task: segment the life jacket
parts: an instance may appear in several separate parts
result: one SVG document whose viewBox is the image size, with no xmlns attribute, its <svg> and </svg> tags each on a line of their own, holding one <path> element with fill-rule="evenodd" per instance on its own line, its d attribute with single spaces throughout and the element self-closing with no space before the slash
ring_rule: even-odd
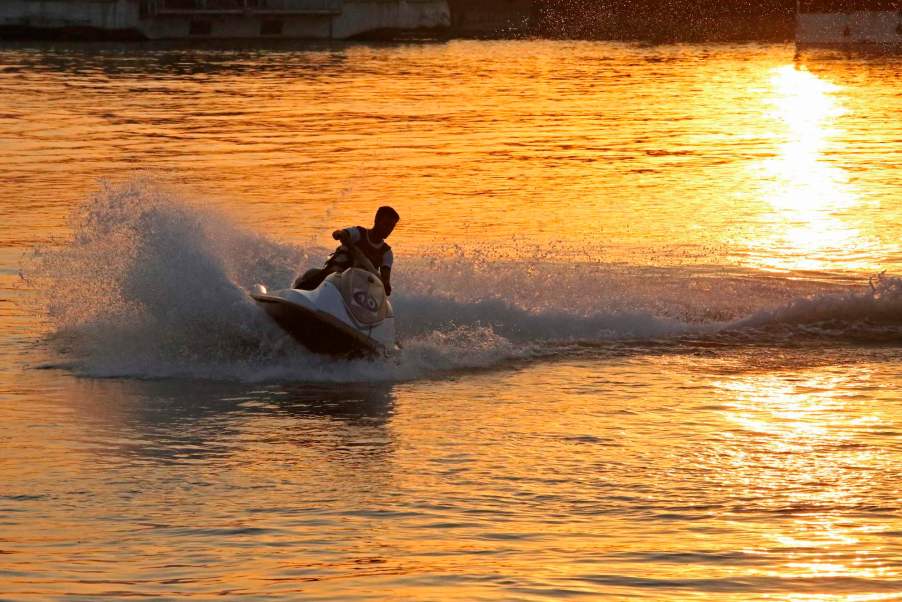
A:
<svg viewBox="0 0 902 602">
<path fill-rule="evenodd" d="M 383 266 L 385 256 L 392 248 L 383 240 L 381 244 L 375 245 L 370 242 L 368 236 L 369 230 L 360 226 L 356 226 L 361 236 L 360 240 L 354 243 L 373 264 L 378 269 Z"/>
<path fill-rule="evenodd" d="M 356 226 L 361 239 L 353 243 L 372 263 L 377 270 L 383 266 L 385 256 L 391 249 L 390 245 L 384 241 L 379 245 L 375 245 L 370 242 L 368 236 L 369 230 L 361 226 Z M 336 265 L 344 269 L 350 265 L 350 257 L 339 248 L 332 255 L 327 262 L 326 266 Z"/>
</svg>

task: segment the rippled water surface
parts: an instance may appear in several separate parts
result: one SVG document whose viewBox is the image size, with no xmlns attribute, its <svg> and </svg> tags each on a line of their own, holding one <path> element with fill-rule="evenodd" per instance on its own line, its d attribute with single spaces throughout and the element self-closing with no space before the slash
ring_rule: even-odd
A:
<svg viewBox="0 0 902 602">
<path fill-rule="evenodd" d="M 786 46 L 667 46 L 519 41 L 201 49 L 153 46 L 0 46 L 0 599 L 543 599 L 890 600 L 902 592 L 902 279 L 902 60 L 898 57 L 802 53 Z M 405 347 L 389 360 L 344 362 L 312 356 L 283 335 L 245 295 L 255 282 L 284 287 L 299 269 L 322 262 L 334 228 L 362 223 L 384 202 L 399 209 L 393 301 Z"/>
</svg>

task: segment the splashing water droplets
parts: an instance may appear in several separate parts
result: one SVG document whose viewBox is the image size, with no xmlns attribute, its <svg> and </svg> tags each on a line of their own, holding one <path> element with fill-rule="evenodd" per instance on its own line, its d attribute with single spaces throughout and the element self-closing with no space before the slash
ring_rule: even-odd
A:
<svg viewBox="0 0 902 602">
<path fill-rule="evenodd" d="M 326 252 L 322 249 L 305 249 L 267 239 L 219 212 L 182 199 L 180 194 L 141 178 L 122 185 L 105 185 L 74 214 L 71 241 L 34 252 L 25 274 L 54 330 L 50 340 L 78 372 L 95 376 L 192 377 L 221 379 L 342 381 L 415 379 L 441 371 L 486 367 L 519 358 L 554 355 L 571 343 L 603 344 L 623 340 L 677 340 L 683 335 L 716 337 L 722 331 L 764 332 L 770 329 L 829 322 L 848 336 L 862 323 L 880 326 L 880 337 L 897 336 L 902 317 L 902 287 L 899 280 L 881 274 L 871 290 L 685 268 L 659 268 L 560 260 L 560 249 L 528 256 L 506 256 L 501 248 L 455 246 L 450 254 L 402 257 L 396 270 L 394 304 L 405 349 L 388 361 L 344 361 L 314 356 L 288 338 L 246 294 L 256 281 L 276 289 L 290 282 L 298 269 Z"/>
</svg>

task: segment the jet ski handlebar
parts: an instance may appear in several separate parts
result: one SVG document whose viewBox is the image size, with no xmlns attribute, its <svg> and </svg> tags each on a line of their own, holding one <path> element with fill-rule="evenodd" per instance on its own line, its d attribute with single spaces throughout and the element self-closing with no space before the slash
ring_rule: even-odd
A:
<svg viewBox="0 0 902 602">
<path fill-rule="evenodd" d="M 381 278 L 381 276 L 378 271 L 369 259 L 353 244 L 343 244 L 342 246 L 349 252 L 356 266 L 361 268 Z"/>
</svg>

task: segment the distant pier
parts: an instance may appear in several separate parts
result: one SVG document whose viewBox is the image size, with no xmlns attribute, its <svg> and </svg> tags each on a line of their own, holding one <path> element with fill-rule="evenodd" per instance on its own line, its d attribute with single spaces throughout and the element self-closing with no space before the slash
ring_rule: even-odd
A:
<svg viewBox="0 0 902 602">
<path fill-rule="evenodd" d="M 3 0 L 0 4 L 0 37 L 19 35 L 76 35 L 84 37 L 158 39 L 215 38 L 220 39 L 264 38 L 341 39 L 385 33 L 448 28 L 451 18 L 447 0 Z"/>
<path fill-rule="evenodd" d="M 902 0 L 753 0 L 730 4 L 717 0 L 543 0 L 0 0 L 0 37 L 29 36 L 154 39 L 245 39 L 249 38 L 344 39 L 363 37 L 392 37 L 426 33 L 443 37 L 509 38 L 531 36 L 572 39 L 645 40 L 659 42 L 739 41 L 744 40 L 795 41 L 799 46 L 870 47 L 892 50 L 902 48 Z"/>
</svg>

